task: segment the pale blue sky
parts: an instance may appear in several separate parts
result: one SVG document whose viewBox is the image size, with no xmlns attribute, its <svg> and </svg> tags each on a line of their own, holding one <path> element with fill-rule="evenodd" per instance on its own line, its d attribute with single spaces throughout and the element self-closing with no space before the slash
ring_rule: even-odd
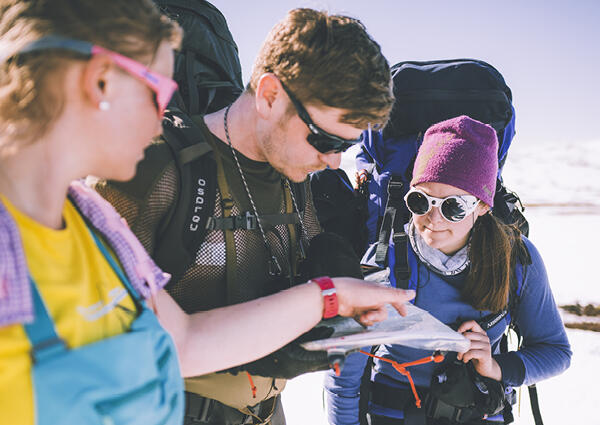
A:
<svg viewBox="0 0 600 425">
<path fill-rule="evenodd" d="M 249 0 L 243 1 L 215 0 L 211 2 L 225 15 L 240 51 L 244 82 L 248 80 L 254 57 L 268 31 L 290 9 L 303 6 L 351 15 L 362 20 L 371 34 L 380 44 L 390 64 L 405 60 L 425 60 L 470 57 L 484 60 L 495 66 L 504 76 L 512 91 L 516 110 L 518 143 L 557 141 L 600 140 L 597 124 L 600 120 L 600 0 L 547 1 L 507 0 L 502 1 L 474 0 L 397 1 L 387 0 Z"/>
</svg>

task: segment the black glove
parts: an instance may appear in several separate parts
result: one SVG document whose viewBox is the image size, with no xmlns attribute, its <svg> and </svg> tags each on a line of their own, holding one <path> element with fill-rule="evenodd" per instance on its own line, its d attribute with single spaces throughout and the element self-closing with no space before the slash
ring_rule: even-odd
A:
<svg viewBox="0 0 600 425">
<path fill-rule="evenodd" d="M 302 374 L 317 371 L 329 369 L 327 353 L 324 351 L 309 351 L 304 349 L 299 345 L 305 342 L 328 338 L 333 332 L 333 328 L 325 326 L 318 326 L 303 334 L 295 340 L 275 352 L 255 361 L 224 371 L 235 374 L 241 371 L 245 371 L 253 375 L 268 377 L 291 379 Z"/>
<path fill-rule="evenodd" d="M 457 360 L 445 365 L 438 373 L 433 375 L 428 395 L 425 404 L 427 417 L 438 420 L 454 418 L 454 423 L 465 423 L 475 420 L 482 419 L 485 415 L 492 416 L 499 413 L 504 409 L 505 403 L 504 385 L 500 382 L 480 375 L 475 371 L 471 363 L 465 364 Z"/>
</svg>

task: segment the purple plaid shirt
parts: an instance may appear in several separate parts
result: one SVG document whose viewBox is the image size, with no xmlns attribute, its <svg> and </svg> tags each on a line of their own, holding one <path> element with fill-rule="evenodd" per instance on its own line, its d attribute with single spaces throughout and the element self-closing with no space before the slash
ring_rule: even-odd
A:
<svg viewBox="0 0 600 425">
<path fill-rule="evenodd" d="M 123 268 L 133 287 L 145 298 L 163 288 L 171 277 L 158 268 L 128 227 L 112 206 L 98 194 L 78 181 L 72 183 L 69 189 L 69 195 L 81 212 L 98 232 L 103 235 L 119 259 Z M 18 229 L 12 217 L 0 202 L 0 327 L 12 324 L 33 322 L 32 296 L 29 281 L 29 273 Z"/>
</svg>

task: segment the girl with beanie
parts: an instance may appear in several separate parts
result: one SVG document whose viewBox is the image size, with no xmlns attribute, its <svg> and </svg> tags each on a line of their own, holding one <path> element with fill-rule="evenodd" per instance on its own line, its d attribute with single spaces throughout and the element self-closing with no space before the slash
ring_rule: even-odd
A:
<svg viewBox="0 0 600 425">
<path fill-rule="evenodd" d="M 325 381 L 329 422 L 338 425 L 358 424 L 368 414 L 371 425 L 434 424 L 458 423 L 481 424 L 505 423 L 510 414 L 485 417 L 479 410 L 468 412 L 439 398 L 438 388 L 464 396 L 467 390 L 451 388 L 457 370 L 469 370 L 469 381 L 487 382 L 490 394 L 497 383 L 502 383 L 499 399 L 513 387 L 532 384 L 563 372 L 570 364 L 571 352 L 569 343 L 551 291 L 543 262 L 534 245 L 515 228 L 501 223 L 491 213 L 496 183 L 498 143 L 495 130 L 464 115 L 434 125 L 426 132 L 415 161 L 411 187 L 404 200 L 413 217 L 406 227 L 409 255 L 414 255 L 416 266 L 411 267 L 411 279 L 417 290 L 415 304 L 464 335 L 471 343 L 469 351 L 461 353 L 449 353 L 442 364 L 430 363 L 409 368 L 418 395 L 413 394 L 408 377 L 399 373 L 389 361 L 403 363 L 430 356 L 431 352 L 398 345 L 378 346 L 372 370 L 366 372 L 370 377 L 368 407 L 359 409 L 361 379 L 367 360 L 367 355 L 358 352 L 349 356 L 340 375 L 328 374 Z M 512 321 L 520 330 L 524 342 L 520 351 L 500 352 L 500 339 Z M 421 409 L 416 406 L 418 398 L 427 400 Z M 511 281 L 519 280 L 516 291 L 511 289 Z M 490 316 L 499 319 L 486 322 Z M 438 381 L 432 386 L 432 376 Z"/>
</svg>

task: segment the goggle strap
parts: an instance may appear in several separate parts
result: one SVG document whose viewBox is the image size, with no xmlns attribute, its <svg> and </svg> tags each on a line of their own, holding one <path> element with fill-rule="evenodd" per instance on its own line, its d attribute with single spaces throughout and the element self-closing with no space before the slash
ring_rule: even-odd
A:
<svg viewBox="0 0 600 425">
<path fill-rule="evenodd" d="M 61 49 L 76 52 L 88 56 L 92 54 L 92 50 L 93 44 L 87 41 L 70 39 L 62 36 L 50 35 L 39 39 L 24 46 L 17 54 L 29 53 L 39 51 L 51 49 Z"/>
</svg>

